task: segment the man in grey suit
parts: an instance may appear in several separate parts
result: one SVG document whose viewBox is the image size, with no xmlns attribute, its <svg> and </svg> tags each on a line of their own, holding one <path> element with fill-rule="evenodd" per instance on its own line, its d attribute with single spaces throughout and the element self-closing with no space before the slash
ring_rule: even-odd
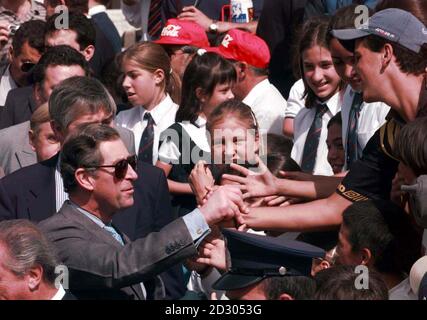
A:
<svg viewBox="0 0 427 320">
<path fill-rule="evenodd" d="M 57 247 L 60 258 L 68 268 L 70 289 L 78 298 L 89 299 L 144 299 L 141 282 L 163 271 L 185 258 L 197 254 L 197 246 L 210 231 L 209 227 L 224 220 L 240 219 L 240 214 L 246 210 L 240 189 L 232 186 L 221 187 L 212 193 L 205 204 L 187 215 L 172 222 L 160 230 L 132 242 L 110 223 L 116 211 L 132 206 L 134 202 L 134 189 L 133 184 L 137 178 L 135 156 L 130 156 L 116 130 L 108 126 L 100 124 L 91 124 L 79 128 L 68 138 L 63 147 L 61 155 L 61 172 L 66 190 L 70 198 L 57 214 L 41 222 L 40 227 Z"/>
</svg>

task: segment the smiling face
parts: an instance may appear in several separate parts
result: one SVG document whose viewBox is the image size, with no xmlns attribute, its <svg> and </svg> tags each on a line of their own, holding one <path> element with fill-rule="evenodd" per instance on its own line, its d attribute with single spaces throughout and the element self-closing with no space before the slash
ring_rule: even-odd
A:
<svg viewBox="0 0 427 320">
<path fill-rule="evenodd" d="M 96 174 L 93 178 L 93 195 L 99 205 L 104 213 L 114 213 L 123 208 L 128 208 L 134 204 L 134 200 L 133 196 L 134 192 L 133 182 L 138 178 L 137 174 L 129 164 L 125 177 L 121 180 L 116 178 L 114 174 L 115 168 L 111 167 L 97 169 Z M 105 141 L 100 143 L 99 149 L 103 159 L 102 163 L 99 165 L 113 165 L 121 160 L 126 159 L 130 155 L 127 149 L 121 139 L 117 139 L 112 141 Z"/>
<path fill-rule="evenodd" d="M 387 96 L 389 93 L 386 88 L 377 84 L 382 83 L 382 64 L 381 60 L 382 52 L 373 52 L 366 46 L 364 40 L 356 40 L 355 57 L 355 69 L 361 80 L 361 86 L 363 93 L 363 100 L 368 103 L 380 101 L 383 101 L 383 97 Z"/>
<path fill-rule="evenodd" d="M 332 97 L 339 89 L 340 78 L 334 68 L 330 51 L 323 47 L 316 45 L 304 51 L 302 55 L 302 60 L 304 77 L 308 85 L 314 93 L 321 101 L 325 101 Z"/>
<path fill-rule="evenodd" d="M 330 43 L 330 50 L 334 66 L 337 73 L 343 81 L 351 86 L 353 90 L 360 92 L 362 88 L 362 84 L 359 76 L 356 72 L 354 67 L 355 61 L 354 53 L 346 49 L 337 39 L 333 38 Z"/>
</svg>

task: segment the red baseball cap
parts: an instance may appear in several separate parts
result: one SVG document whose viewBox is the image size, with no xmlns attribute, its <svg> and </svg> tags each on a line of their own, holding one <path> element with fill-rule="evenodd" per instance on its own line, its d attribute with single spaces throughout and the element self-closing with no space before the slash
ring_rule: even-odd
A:
<svg viewBox="0 0 427 320">
<path fill-rule="evenodd" d="M 205 48 L 208 52 L 215 52 L 227 59 L 245 62 L 254 67 L 259 68 L 267 68 L 270 61 L 270 51 L 265 41 L 261 38 L 253 34 L 237 29 L 231 29 L 225 36 L 220 46 L 217 47 Z"/>
<path fill-rule="evenodd" d="M 169 45 L 189 45 L 200 48 L 204 48 L 210 46 L 207 35 L 203 28 L 194 22 L 176 19 L 169 19 L 166 24 L 162 31 L 159 39 L 153 42 L 158 44 Z"/>
</svg>

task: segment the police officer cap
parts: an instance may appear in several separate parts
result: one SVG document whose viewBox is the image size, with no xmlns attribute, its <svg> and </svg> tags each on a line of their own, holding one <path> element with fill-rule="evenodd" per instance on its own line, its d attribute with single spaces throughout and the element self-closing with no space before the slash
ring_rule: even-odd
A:
<svg viewBox="0 0 427 320">
<path fill-rule="evenodd" d="M 267 277 L 282 276 L 311 276 L 312 258 L 322 258 L 326 255 L 323 249 L 302 242 L 273 237 L 263 236 L 228 229 L 224 229 L 223 231 L 229 253 L 228 264 L 228 271 L 224 274 L 213 284 L 213 288 L 217 290 L 233 290 L 243 288 L 259 282 Z"/>
</svg>

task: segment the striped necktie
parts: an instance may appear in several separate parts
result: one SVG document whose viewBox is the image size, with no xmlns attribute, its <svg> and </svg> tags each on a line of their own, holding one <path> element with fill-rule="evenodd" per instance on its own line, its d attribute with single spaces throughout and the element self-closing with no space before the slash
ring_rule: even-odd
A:
<svg viewBox="0 0 427 320">
<path fill-rule="evenodd" d="M 150 5 L 149 17 L 148 21 L 147 30 L 148 34 L 152 40 L 154 40 L 158 38 L 160 34 L 160 32 L 162 28 L 162 0 L 151 0 Z"/>
<path fill-rule="evenodd" d="M 358 122 L 360 114 L 362 108 L 363 98 L 362 94 L 356 92 L 353 100 L 349 115 L 348 127 L 347 136 L 347 154 L 346 165 L 347 169 L 350 169 L 350 165 L 356 161 L 361 157 L 361 148 L 358 141 Z"/>
<path fill-rule="evenodd" d="M 144 115 L 144 120 L 147 120 L 147 125 L 145 129 L 142 134 L 138 153 L 138 159 L 146 163 L 152 164 L 153 160 L 153 154 L 154 132 L 154 121 L 150 113 L 146 112 Z"/>
<path fill-rule="evenodd" d="M 319 103 L 316 107 L 316 113 L 313 121 L 308 133 L 304 146 L 303 155 L 301 165 L 302 172 L 313 173 L 316 161 L 317 153 L 318 148 L 322 129 L 322 118 L 324 114 L 328 111 L 326 104 Z"/>
</svg>

